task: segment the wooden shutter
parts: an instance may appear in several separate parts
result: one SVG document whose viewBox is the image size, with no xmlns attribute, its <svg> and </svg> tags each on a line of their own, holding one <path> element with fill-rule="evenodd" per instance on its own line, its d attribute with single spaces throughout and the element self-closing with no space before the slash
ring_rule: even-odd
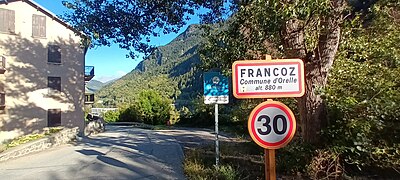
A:
<svg viewBox="0 0 400 180">
<path fill-rule="evenodd" d="M 32 36 L 35 37 L 46 37 L 46 18 L 45 16 L 37 15 L 33 14 L 32 19 Z"/>
<path fill-rule="evenodd" d="M 15 33 L 15 11 L 11 10 L 5 9 L 0 8 L 0 32 L 11 33 Z"/>
<path fill-rule="evenodd" d="M 48 109 L 48 127 L 52 127 L 61 126 L 61 109 Z"/>
</svg>

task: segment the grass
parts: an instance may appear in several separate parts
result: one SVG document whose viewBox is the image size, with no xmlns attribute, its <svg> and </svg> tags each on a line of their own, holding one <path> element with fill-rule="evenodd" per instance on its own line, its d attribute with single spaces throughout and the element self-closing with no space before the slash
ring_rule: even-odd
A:
<svg viewBox="0 0 400 180">
<path fill-rule="evenodd" d="M 11 142 L 6 144 L 6 148 L 8 149 L 9 148 L 16 147 L 16 146 L 30 142 L 44 137 L 47 135 L 43 134 L 39 134 L 35 133 L 37 134 L 31 134 L 23 136 L 22 136 L 11 141 Z"/>
<path fill-rule="evenodd" d="M 14 147 L 30 142 L 50 135 L 58 132 L 62 130 L 64 128 L 60 127 L 51 127 L 53 128 L 49 128 L 45 129 L 43 133 L 35 133 L 22 136 L 14 139 L 7 143 L 2 146 L 6 147 L 2 150 L 5 150 Z"/>
<path fill-rule="evenodd" d="M 219 169 L 214 166 L 215 162 L 215 149 L 214 145 L 210 145 L 202 147 L 198 147 L 185 150 L 184 170 L 188 179 L 200 180 L 201 179 L 240 179 L 251 180 L 264 179 L 265 168 L 264 165 L 264 150 L 252 141 L 241 141 L 239 142 L 220 142 L 220 165 Z M 279 179 L 306 179 L 304 176 L 305 170 L 309 157 L 307 156 L 312 154 L 309 149 L 302 146 L 295 142 L 285 147 L 276 151 L 276 172 Z"/>
<path fill-rule="evenodd" d="M 264 170 L 262 149 L 250 142 L 222 142 L 220 148 L 220 167 L 215 167 L 215 150 L 213 145 L 185 150 L 185 154 L 184 169 L 185 173 L 189 179 L 201 180 L 202 179 L 221 179 L 225 180 L 242 179 L 249 179 L 253 180 L 260 179 L 264 179 Z"/>
</svg>

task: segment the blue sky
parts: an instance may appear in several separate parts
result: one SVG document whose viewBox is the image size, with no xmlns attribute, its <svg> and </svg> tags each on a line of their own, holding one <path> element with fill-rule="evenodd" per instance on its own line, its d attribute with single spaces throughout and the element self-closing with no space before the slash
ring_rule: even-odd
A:
<svg viewBox="0 0 400 180">
<path fill-rule="evenodd" d="M 126 58 L 126 54 L 128 54 L 128 50 L 120 49 L 116 43 L 110 47 L 99 47 L 90 49 L 86 55 L 86 65 L 95 66 L 95 75 L 94 79 L 104 82 L 120 77 L 124 75 L 134 69 L 141 59 L 130 59 Z M 61 15 L 68 10 L 62 4 L 62 0 L 32 0 L 34 1 L 46 9 L 57 15 Z M 188 26 L 184 26 L 178 34 L 173 33 L 159 37 L 155 37 L 151 38 L 150 44 L 157 46 L 164 45 L 174 39 L 177 35 L 185 30 Z M 198 23 L 199 22 L 198 18 L 193 18 L 188 24 Z"/>
</svg>

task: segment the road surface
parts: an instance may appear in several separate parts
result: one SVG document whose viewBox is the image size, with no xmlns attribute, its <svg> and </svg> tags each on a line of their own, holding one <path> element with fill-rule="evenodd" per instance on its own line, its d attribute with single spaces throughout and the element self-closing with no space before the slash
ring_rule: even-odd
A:
<svg viewBox="0 0 400 180">
<path fill-rule="evenodd" d="M 42 180 L 51 179 L 112 179 L 185 179 L 182 166 L 183 154 L 181 146 L 174 137 L 167 134 L 154 131 L 129 127 L 122 127 L 108 126 L 106 132 L 86 138 L 84 138 L 72 145 L 68 144 L 53 148 L 49 150 L 0 163 L 0 179 L 8 180 L 19 179 L 28 179 L 26 180 L 38 179 Z"/>
</svg>

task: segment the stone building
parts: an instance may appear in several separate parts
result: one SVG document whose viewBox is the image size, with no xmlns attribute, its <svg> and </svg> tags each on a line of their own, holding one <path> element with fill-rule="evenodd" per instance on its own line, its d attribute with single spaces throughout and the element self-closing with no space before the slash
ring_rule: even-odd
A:
<svg viewBox="0 0 400 180">
<path fill-rule="evenodd" d="M 81 45 L 85 35 L 76 30 L 53 14 L 31 0 L 0 0 L 0 124 L 0 142 L 20 136 L 27 133 L 40 132 L 43 128 L 56 126 L 77 127 L 83 132 L 85 124 L 84 120 L 85 82 L 94 76 L 94 71 L 90 71 L 85 75 L 85 55 L 88 48 Z"/>
</svg>

